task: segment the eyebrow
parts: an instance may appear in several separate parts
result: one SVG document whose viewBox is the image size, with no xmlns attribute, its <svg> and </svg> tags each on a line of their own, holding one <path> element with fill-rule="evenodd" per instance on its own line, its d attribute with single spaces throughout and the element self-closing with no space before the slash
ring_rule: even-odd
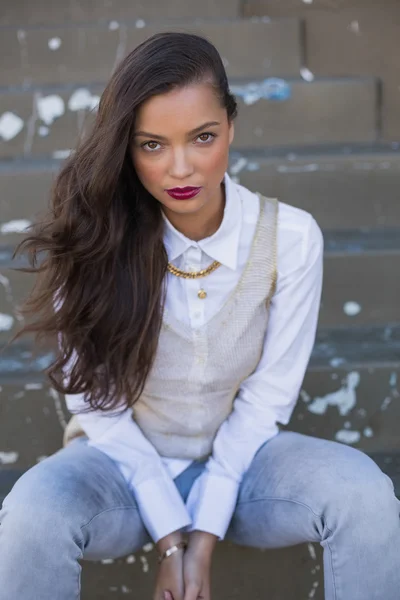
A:
<svg viewBox="0 0 400 600">
<path fill-rule="evenodd" d="M 205 123 L 198 127 L 197 127 L 189 132 L 188 131 L 188 136 L 191 136 L 197 133 L 206 128 L 214 126 L 220 125 L 220 122 L 215 121 L 211 121 Z M 143 131 L 138 131 L 133 133 L 134 136 L 143 136 L 165 141 L 167 140 L 167 138 L 163 136 Z"/>
</svg>

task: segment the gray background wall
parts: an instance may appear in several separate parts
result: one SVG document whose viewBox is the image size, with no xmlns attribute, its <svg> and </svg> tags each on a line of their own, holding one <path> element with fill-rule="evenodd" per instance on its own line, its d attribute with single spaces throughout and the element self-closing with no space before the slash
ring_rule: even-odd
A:
<svg viewBox="0 0 400 600">
<path fill-rule="evenodd" d="M 318 336 L 298 403 L 288 428 L 350 444 L 372 455 L 396 480 L 398 447 L 400 326 L 399 322 L 400 210 L 399 206 L 400 88 L 398 61 L 400 30 L 400 4 L 395 0 L 204 0 L 136 1 L 118 0 L 67 0 L 62 3 L 38 0 L 34 4 L 21 0 L 3 0 L 0 10 L 0 328 L 0 346 L 4 345 L 21 321 L 17 305 L 32 283 L 28 275 L 12 272 L 11 253 L 27 224 L 47 205 L 49 187 L 60 164 L 74 146 L 79 131 L 87 125 L 112 68 L 132 47 L 161 29 L 200 32 L 214 42 L 222 54 L 240 110 L 229 173 L 246 186 L 311 211 L 323 229 L 325 240 L 325 277 Z M 51 348 L 34 353 L 29 337 L 6 349 L 0 356 L 0 489 L 4 494 L 20 473 L 59 448 L 68 416 L 63 399 L 45 381 L 41 371 L 51 358 Z M 223 598 L 323 599 L 321 552 L 317 546 L 310 544 L 284 550 L 263 552 L 223 545 L 218 548 L 214 568 L 214 597 Z M 153 550 L 149 546 L 134 557 L 102 565 L 84 563 L 84 598 L 124 598 L 132 591 L 139 597 L 150 597 L 155 566 Z M 271 77 L 286 94 L 279 100 L 271 98 Z"/>
</svg>

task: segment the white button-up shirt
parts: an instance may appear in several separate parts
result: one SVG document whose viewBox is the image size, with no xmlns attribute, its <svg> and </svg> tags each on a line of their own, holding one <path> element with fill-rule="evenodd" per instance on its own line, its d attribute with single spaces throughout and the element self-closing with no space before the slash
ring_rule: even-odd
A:
<svg viewBox="0 0 400 600">
<path fill-rule="evenodd" d="M 279 202 L 277 240 L 277 288 L 271 302 L 269 322 L 265 337 L 263 353 L 257 368 L 242 384 L 234 401 L 233 411 L 220 428 L 214 441 L 212 453 L 202 474 L 195 481 L 185 504 L 172 480 L 190 465 L 191 461 L 160 456 L 132 419 L 130 409 L 121 415 L 94 412 L 79 415 L 79 422 L 89 437 L 89 444 L 104 452 L 116 462 L 135 496 L 143 522 L 155 542 L 177 529 L 206 531 L 223 539 L 234 511 L 240 484 L 258 449 L 280 431 L 277 423 L 288 424 L 296 402 L 314 343 L 320 304 L 323 267 L 323 238 L 319 226 L 308 212 Z M 170 262 L 182 270 L 197 271 L 206 267 L 215 259 L 223 265 L 204 279 L 183 279 L 168 273 L 165 309 L 194 329 L 202 326 L 218 312 L 238 282 L 249 256 L 260 208 L 257 195 L 234 181 L 225 173 L 226 201 L 222 223 L 213 235 L 200 241 L 192 241 L 175 229 L 165 216 L 165 244 Z M 72 413 L 83 407 L 83 395 L 66 395 L 67 406 Z M 201 287 L 207 291 L 207 299 L 199 299 L 198 292 Z"/>
</svg>

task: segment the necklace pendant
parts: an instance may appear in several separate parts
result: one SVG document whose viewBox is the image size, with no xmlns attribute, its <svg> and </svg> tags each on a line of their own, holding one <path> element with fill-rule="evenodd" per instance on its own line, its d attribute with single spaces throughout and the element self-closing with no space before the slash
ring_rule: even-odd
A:
<svg viewBox="0 0 400 600">
<path fill-rule="evenodd" d="M 203 299 L 207 298 L 207 292 L 206 294 L 205 290 L 201 289 L 198 292 L 198 297 L 199 299 Z"/>
</svg>

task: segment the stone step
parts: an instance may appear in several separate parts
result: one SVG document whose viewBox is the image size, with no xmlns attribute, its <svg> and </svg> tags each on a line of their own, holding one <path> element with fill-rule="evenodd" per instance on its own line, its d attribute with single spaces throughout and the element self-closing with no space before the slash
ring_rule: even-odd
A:
<svg viewBox="0 0 400 600">
<path fill-rule="evenodd" d="M 352 246 L 351 234 L 347 239 L 346 243 L 339 252 L 328 248 L 324 263 L 324 280 L 320 319 L 322 326 L 356 325 L 383 324 L 397 321 L 399 317 L 400 281 L 393 275 L 400 269 L 399 229 L 390 236 L 395 238 L 396 249 L 377 248 L 359 252 L 357 246 Z M 384 230 L 380 235 L 376 235 L 376 242 L 387 234 Z"/>
<path fill-rule="evenodd" d="M 119 22 L 113 21 L 109 24 L 84 24 L 74 27 L 64 25 L 25 29 L 11 28 L 3 30 L 0 37 L 0 52 L 8 58 L 1 67 L 1 86 L 7 86 L 87 84 L 88 80 L 92 82 L 106 82 L 117 62 L 136 46 L 152 35 L 164 31 L 182 31 L 203 35 L 216 45 L 224 61 L 229 77 L 266 77 L 270 76 L 297 77 L 303 64 L 301 50 L 303 43 L 301 22 L 297 19 L 281 19 L 273 20 L 260 18 L 245 20 L 212 20 L 171 24 L 167 22 L 149 22 L 144 25 L 144 20 Z"/>
<path fill-rule="evenodd" d="M 364 11 L 368 10 L 377 6 L 376 0 L 315 0 L 298 2 L 298 0 L 244 0 L 242 4 L 242 12 L 245 17 L 260 16 L 266 15 L 271 16 L 293 14 L 304 16 L 308 16 L 316 12 L 320 12 L 325 11 L 333 16 L 344 13 L 348 10 L 358 10 L 358 14 L 363 15 Z M 397 0 L 385 0 L 385 8 L 395 7 L 398 6 Z"/>
<path fill-rule="evenodd" d="M 271 99 L 271 88 L 267 80 L 230 80 L 231 87 L 238 100 L 240 114 L 236 124 L 236 132 L 233 149 L 253 149 L 276 146 L 325 144 L 374 143 L 378 140 L 377 109 L 378 81 L 372 78 L 350 79 L 318 79 L 310 83 L 301 79 L 283 81 L 285 96 L 278 100 Z M 44 156 L 51 157 L 64 156 L 68 150 L 75 147 L 79 132 L 88 127 L 93 116 L 92 108 L 96 106 L 103 88 L 99 84 L 82 88 L 63 86 L 25 90 L 21 88 L 5 91 L 0 96 L 0 112 L 3 116 L 1 129 L 4 140 L 0 148 L 0 158 L 6 159 L 31 156 Z"/>
<path fill-rule="evenodd" d="M 298 0 L 247 0 L 244 4 L 244 16 L 249 17 L 266 15 L 270 18 L 300 18 L 304 20 L 305 28 L 305 55 L 307 59 L 307 68 L 316 76 L 362 76 L 378 75 L 382 81 L 381 109 L 382 113 L 382 139 L 389 141 L 398 141 L 400 137 L 400 118 L 398 108 L 398 64 L 396 50 L 400 33 L 400 6 L 397 0 L 385 0 L 385 4 L 368 0 L 348 0 L 344 1 L 318 0 L 311 2 L 302 2 Z"/>
<path fill-rule="evenodd" d="M 373 146 L 360 146 L 300 148 L 290 147 L 281 149 L 263 149 L 253 152 L 233 152 L 231 156 L 231 172 L 238 182 L 247 187 L 311 212 L 324 230 L 331 230 L 400 226 L 400 205 L 398 201 L 398 191 L 400 183 L 400 162 L 399 143 Z"/>
<path fill-rule="evenodd" d="M 170 0 L 163 2 L 156 0 L 107 0 L 107 2 L 96 2 L 92 0 L 79 0 L 79 4 L 74 0 L 67 0 L 61 4 L 56 5 L 50 0 L 36 0 L 34 11 L 28 4 L 21 2 L 7 2 L 2 8 L 0 19 L 0 26 L 26 27 L 51 24 L 58 25 L 62 23 L 102 22 L 138 19 L 194 18 L 201 17 L 205 18 L 238 17 L 240 13 L 241 0 L 204 0 L 200 3 L 196 0 Z"/>
</svg>

